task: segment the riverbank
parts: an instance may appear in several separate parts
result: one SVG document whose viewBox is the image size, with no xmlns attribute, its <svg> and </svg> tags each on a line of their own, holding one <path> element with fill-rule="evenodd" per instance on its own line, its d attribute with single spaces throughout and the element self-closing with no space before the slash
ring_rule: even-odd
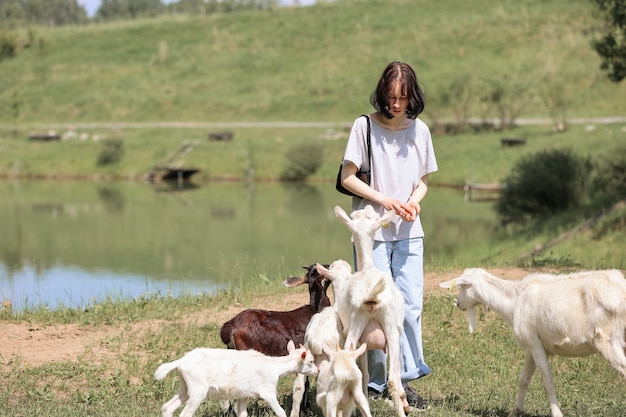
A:
<svg viewBox="0 0 626 417">
<path fill-rule="evenodd" d="M 173 319 L 184 325 L 190 323 L 203 327 L 219 326 L 242 310 L 249 308 L 259 308 L 280 311 L 287 311 L 298 307 L 306 303 L 308 298 L 307 289 L 298 287 L 286 291 L 281 289 L 279 294 L 264 294 L 258 297 L 248 293 L 245 301 L 225 304 L 221 296 L 198 296 L 205 299 L 201 308 L 184 308 L 185 300 L 192 296 L 182 296 L 178 307 L 187 311 L 178 311 L 177 317 L 154 317 L 151 312 L 143 317 L 135 313 L 131 321 L 128 317 L 106 317 L 104 311 L 99 318 L 88 318 L 89 312 L 72 311 L 69 323 L 59 322 L 59 315 L 20 315 L 18 320 L 8 318 L 0 319 L 0 345 L 2 349 L 3 365 L 18 362 L 25 366 L 39 366 L 60 361 L 74 361 L 88 350 L 104 343 L 108 339 L 129 332 L 140 336 L 148 330 L 165 326 Z M 447 272 L 435 273 L 426 273 L 424 290 L 426 296 L 442 295 L 447 292 L 439 288 L 438 284 L 461 274 L 463 270 L 452 270 Z M 521 268 L 492 268 L 491 273 L 506 279 L 520 279 L 532 270 Z M 156 298 L 149 302 L 159 305 L 160 301 Z M 120 302 L 120 306 L 130 302 Z M 81 313 L 85 316 L 82 320 Z"/>
<path fill-rule="evenodd" d="M 29 141 L 27 131 L 0 130 L 0 178 L 8 179 L 42 180 L 145 181 L 160 167 L 166 166 L 197 170 L 191 177 L 191 181 L 243 181 L 248 182 L 275 181 L 281 177 L 284 170 L 289 168 L 293 158 L 290 153 L 305 145 L 318 147 L 322 156 L 316 169 L 306 180 L 312 182 L 331 182 L 335 180 L 337 167 L 344 151 L 348 133 L 343 123 L 330 127 L 305 124 L 286 127 L 269 124 L 257 128 L 235 127 L 226 130 L 233 136 L 229 141 L 209 140 L 209 135 L 217 129 L 192 125 L 161 128 L 146 122 L 137 127 L 118 128 L 105 123 L 93 128 L 69 127 L 65 130 L 55 132 L 62 138 L 57 141 Z M 557 133 L 548 125 L 522 125 L 507 131 L 490 130 L 455 134 L 438 134 L 433 131 L 433 141 L 440 170 L 429 177 L 431 184 L 462 188 L 465 183 L 501 183 L 518 160 L 548 149 L 571 149 L 574 153 L 586 156 L 595 161 L 618 151 L 620 139 L 626 136 L 623 123 L 606 124 L 577 124 Z M 502 146 L 503 137 L 524 138 L 522 146 Z M 117 148 L 114 159 L 107 147 L 112 141 Z M 101 162 L 103 154 L 109 158 L 105 164 Z"/>
</svg>

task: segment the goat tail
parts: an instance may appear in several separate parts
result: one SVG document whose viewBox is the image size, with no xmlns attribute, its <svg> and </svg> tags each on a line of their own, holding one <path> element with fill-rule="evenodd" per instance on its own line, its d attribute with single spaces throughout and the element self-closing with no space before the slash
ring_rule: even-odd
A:
<svg viewBox="0 0 626 417">
<path fill-rule="evenodd" d="M 363 304 L 367 311 L 374 311 L 378 309 L 380 302 L 379 295 L 384 291 L 386 287 L 386 283 L 384 278 L 381 278 L 372 288 L 369 293 L 367 297 L 364 299 Z"/>
<path fill-rule="evenodd" d="M 384 278 L 381 278 L 371 290 L 368 297 L 370 299 L 378 298 L 378 297 L 386 288 L 386 283 Z"/>
<path fill-rule="evenodd" d="M 176 360 L 172 362 L 165 363 L 159 366 L 155 372 L 154 376 L 156 380 L 161 380 L 165 378 L 169 372 L 173 371 L 172 370 L 177 368 L 179 364 L 179 360 Z"/>
</svg>

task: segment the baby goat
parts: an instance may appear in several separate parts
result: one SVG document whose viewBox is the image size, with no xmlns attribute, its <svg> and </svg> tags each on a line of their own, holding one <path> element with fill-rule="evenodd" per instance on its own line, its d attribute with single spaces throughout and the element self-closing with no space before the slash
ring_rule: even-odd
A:
<svg viewBox="0 0 626 417">
<path fill-rule="evenodd" d="M 335 306 L 328 306 L 313 316 L 307 327 L 304 342 L 304 346 L 311 351 L 315 359 L 315 363 L 320 372 L 329 366 L 330 360 L 324 351 L 324 346 L 341 346 L 344 342 L 343 328 Z M 292 407 L 290 417 L 306 416 L 310 407 L 308 399 L 308 392 L 309 388 L 308 377 L 302 374 L 298 374 L 294 380 L 292 402 Z"/>
<path fill-rule="evenodd" d="M 178 391 L 171 399 L 162 406 L 162 417 L 171 417 L 176 409 L 187 402 L 179 417 L 191 417 L 205 398 L 234 401 L 234 408 L 238 417 L 247 417 L 247 403 L 250 398 L 260 398 L 266 401 L 277 416 L 286 417 L 286 413 L 280 405 L 276 395 L 277 385 L 280 377 L 298 372 L 309 375 L 317 375 L 318 371 L 311 353 L 302 346 L 297 350 L 291 340 L 287 346 L 288 355 L 277 357 L 267 356 L 253 350 L 243 351 L 224 349 L 196 348 L 179 359 L 159 366 L 154 375 L 157 380 L 162 380 L 172 369 L 178 369 L 180 384 Z"/>
<path fill-rule="evenodd" d="M 356 405 L 360 409 L 362 417 L 372 417 L 367 398 L 362 389 L 362 374 L 356 363 L 357 358 L 367 350 L 367 344 L 363 344 L 356 350 L 352 348 L 344 350 L 337 348 L 333 350 L 326 346 L 322 349 L 329 359 L 329 365 L 319 372 L 317 383 L 317 390 L 316 401 L 322 410 L 325 417 L 351 417 Z"/>
<path fill-rule="evenodd" d="M 313 315 L 325 307 L 331 304 L 326 292 L 330 284 L 329 280 L 318 273 L 315 264 L 303 268 L 308 271 L 305 275 L 286 279 L 282 284 L 287 287 L 293 287 L 303 284 L 308 284 L 310 299 L 309 304 L 290 311 L 271 311 L 259 309 L 249 309 L 241 312 L 228 321 L 224 323 L 220 331 L 221 340 L 230 348 L 241 350 L 253 349 L 270 356 L 281 356 L 287 353 L 285 349 L 287 342 L 291 340 L 298 345 L 303 343 L 306 328 Z"/>
<path fill-rule="evenodd" d="M 552 355 L 576 357 L 599 353 L 618 371 L 626 378 L 626 281 L 620 270 L 588 271 L 565 275 L 531 274 L 519 281 L 509 281 L 498 278 L 479 268 L 465 270 L 461 277 L 439 284 L 443 288 L 459 287 L 460 291 L 457 298 L 457 307 L 467 312 L 470 332 L 477 326 L 475 307 L 480 303 L 495 311 L 511 325 L 517 342 L 526 352 L 526 360 L 519 379 L 519 389 L 516 402 L 508 417 L 515 417 L 523 414 L 526 391 L 535 369 L 539 369 L 550 404 L 552 417 L 563 417 L 557 399 L 548 359 Z"/>
<path fill-rule="evenodd" d="M 399 417 L 404 417 L 409 410 L 401 380 L 399 341 L 403 326 L 404 310 L 403 298 L 396 287 L 391 277 L 376 269 L 366 268 L 353 274 L 350 264 L 343 260 L 336 260 L 328 268 L 318 265 L 319 272 L 329 277 L 333 283 L 335 298 L 335 305 L 344 330 L 345 338 L 344 348 L 358 344 L 362 341 L 366 343 L 372 342 L 376 349 L 388 348 L 389 356 L 389 368 L 388 389 Z M 363 375 L 363 390 L 368 383 L 367 363 L 367 356 L 363 355 L 360 359 L 360 368 Z"/>
</svg>

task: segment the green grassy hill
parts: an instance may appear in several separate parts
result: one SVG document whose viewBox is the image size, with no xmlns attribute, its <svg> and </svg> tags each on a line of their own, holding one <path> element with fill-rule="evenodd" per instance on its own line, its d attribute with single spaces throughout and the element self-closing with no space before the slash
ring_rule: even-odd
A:
<svg viewBox="0 0 626 417">
<path fill-rule="evenodd" d="M 598 24 L 591 1 L 487 1 L 370 0 L 330 2 L 302 8 L 283 8 L 269 12 L 241 12 L 192 17 L 185 16 L 54 29 L 30 28 L 19 36 L 31 46 L 19 51 L 16 57 L 0 61 L 0 124 L 25 127 L 35 124 L 92 122 L 191 121 L 219 122 L 236 121 L 351 121 L 354 116 L 369 110 L 368 97 L 382 69 L 391 60 L 402 60 L 414 65 L 429 100 L 424 118 L 452 117 L 468 95 L 467 112 L 472 117 L 497 116 L 480 95 L 496 88 L 508 97 L 510 107 L 519 107 L 519 117 L 549 117 L 556 99 L 567 117 L 615 116 L 626 115 L 626 84 L 611 84 L 599 68 L 600 60 L 590 45 L 592 28 Z"/>
</svg>

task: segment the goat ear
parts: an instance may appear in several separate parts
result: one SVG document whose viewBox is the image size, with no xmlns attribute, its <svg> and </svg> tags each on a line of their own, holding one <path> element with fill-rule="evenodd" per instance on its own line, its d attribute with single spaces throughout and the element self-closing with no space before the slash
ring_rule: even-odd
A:
<svg viewBox="0 0 626 417">
<path fill-rule="evenodd" d="M 465 278 L 461 277 L 459 277 L 452 280 L 445 282 L 439 284 L 440 287 L 443 288 L 451 290 L 456 286 L 470 285 L 471 283 L 470 281 Z"/>
<path fill-rule="evenodd" d="M 321 275 L 325 277 L 328 277 L 329 273 L 329 269 L 324 266 L 324 265 L 317 263 L 316 266 L 317 272 Z"/>
<path fill-rule="evenodd" d="M 450 290 L 454 288 L 455 285 L 456 287 L 456 279 L 454 279 L 452 280 L 440 283 L 439 286 L 440 287 L 446 289 L 450 289 Z"/>
<path fill-rule="evenodd" d="M 344 210 L 339 206 L 335 206 L 334 211 L 337 218 L 345 224 L 347 225 L 351 224 L 352 220 Z"/>
<path fill-rule="evenodd" d="M 363 342 L 355 352 L 354 351 L 355 357 L 358 357 L 362 355 L 367 349 L 367 344 Z"/>
<path fill-rule="evenodd" d="M 327 356 L 331 357 L 336 351 L 334 351 L 329 347 L 325 344 L 322 346 L 322 350 Z"/>
<path fill-rule="evenodd" d="M 291 277 L 284 280 L 283 283 L 284 287 L 292 288 L 305 283 L 308 282 L 306 275 L 302 276 L 296 277 Z"/>
<path fill-rule="evenodd" d="M 295 345 L 293 341 L 291 339 L 288 343 L 287 348 L 289 353 L 290 353 L 295 350 Z"/>
</svg>

